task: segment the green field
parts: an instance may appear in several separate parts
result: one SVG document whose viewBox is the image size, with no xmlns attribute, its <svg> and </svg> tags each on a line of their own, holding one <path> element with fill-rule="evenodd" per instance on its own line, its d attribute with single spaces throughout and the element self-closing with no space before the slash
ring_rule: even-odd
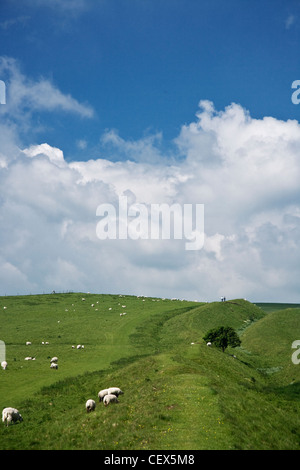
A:
<svg viewBox="0 0 300 470">
<path fill-rule="evenodd" d="M 0 297 L 0 339 L 5 342 L 8 368 L 0 371 L 0 408 L 10 406 L 18 408 L 24 418 L 23 422 L 7 427 L 1 421 L 0 432 L 0 449 L 36 449 L 159 450 L 300 449 L 300 366 L 292 362 L 292 342 L 300 339 L 300 306 L 287 304 L 255 304 L 239 299 L 222 302 L 205 303 L 144 297 L 74 293 L 60 294 Z M 207 347 L 202 338 L 208 330 L 221 325 L 233 327 L 238 333 L 242 342 L 239 348 L 228 348 L 224 353 L 215 347 Z M 97 401 L 98 390 L 117 385 L 124 391 L 117 404 L 106 407 Z M 85 403 L 90 397 L 96 401 L 96 410 L 88 414 L 85 409 Z M 50 359 L 53 355 L 58 357 L 58 370 L 50 370 Z M 35 357 L 34 361 L 24 361 L 25 356 Z M 84 349 L 76 349 L 77 344 L 84 345 Z"/>
</svg>

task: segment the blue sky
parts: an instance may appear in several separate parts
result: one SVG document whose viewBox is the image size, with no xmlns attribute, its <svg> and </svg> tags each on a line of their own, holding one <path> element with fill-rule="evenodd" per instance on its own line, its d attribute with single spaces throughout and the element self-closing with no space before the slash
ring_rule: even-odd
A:
<svg viewBox="0 0 300 470">
<path fill-rule="evenodd" d="M 292 102 L 292 83 L 300 78 L 299 40 L 300 26 L 300 5 L 299 0 L 72 0 L 0 0 L 0 78 L 6 86 L 6 104 L 0 104 L 0 295 L 73 290 L 209 300 L 244 297 L 252 301 L 300 302 L 299 284 L 300 274 L 300 141 L 299 106 Z M 149 209 L 152 204 L 204 204 L 204 244 L 201 250 L 186 251 L 185 240 L 141 239 L 135 240 L 99 239 L 96 230 L 99 220 L 97 209 L 102 203 L 116 206 L 125 195 L 132 210 Z"/>
<path fill-rule="evenodd" d="M 212 100 L 218 110 L 234 102 L 241 103 L 255 118 L 269 115 L 282 119 L 298 119 L 299 109 L 291 103 L 291 83 L 297 76 L 299 69 L 299 55 L 297 51 L 299 43 L 300 11 L 299 1 L 258 1 L 232 0 L 225 2 L 218 0 L 201 1 L 197 0 L 140 0 L 32 1 L 2 0 L 0 8 L 0 54 L 18 59 L 23 74 L 34 79 L 41 77 L 49 80 L 65 94 L 70 94 L 80 102 L 89 104 L 94 110 L 93 119 L 79 119 L 64 115 L 51 116 L 44 114 L 38 118 L 48 127 L 38 138 L 48 139 L 53 146 L 64 147 L 66 159 L 83 159 L 75 143 L 79 139 L 84 140 L 95 157 L 101 150 L 99 139 L 105 129 L 117 129 L 123 139 L 137 139 L 148 133 L 162 132 L 165 145 L 170 145 L 183 124 L 193 120 L 200 99 Z"/>
</svg>

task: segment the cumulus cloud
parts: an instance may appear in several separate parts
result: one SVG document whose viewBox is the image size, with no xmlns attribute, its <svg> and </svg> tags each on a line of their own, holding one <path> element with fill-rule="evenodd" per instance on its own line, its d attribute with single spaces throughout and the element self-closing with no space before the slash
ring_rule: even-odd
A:
<svg viewBox="0 0 300 470">
<path fill-rule="evenodd" d="M 156 135 L 133 142 L 122 139 L 116 131 L 107 131 L 102 137 L 103 146 L 109 145 L 109 158 L 93 159 L 77 162 L 66 162 L 62 150 L 45 143 L 24 148 L 13 128 L 0 159 L 0 216 L 1 231 L 0 260 L 2 276 L 1 293 L 10 293 L 34 291 L 71 290 L 152 295 L 205 300 L 214 300 L 223 295 L 227 297 L 245 297 L 255 301 L 298 301 L 299 255 L 298 242 L 300 233 L 299 174 L 300 127 L 297 121 L 281 121 L 270 117 L 255 119 L 240 105 L 233 103 L 221 111 L 216 110 L 212 102 L 201 100 L 194 122 L 184 125 L 173 143 L 176 149 L 172 158 L 161 150 L 160 143 L 162 136 Z M 118 208 L 120 196 L 126 196 L 129 204 L 143 204 L 148 208 L 153 204 L 205 204 L 205 241 L 202 250 L 189 251 L 185 249 L 185 240 L 121 239 L 100 240 L 96 233 L 98 206 L 105 203 Z"/>
</svg>

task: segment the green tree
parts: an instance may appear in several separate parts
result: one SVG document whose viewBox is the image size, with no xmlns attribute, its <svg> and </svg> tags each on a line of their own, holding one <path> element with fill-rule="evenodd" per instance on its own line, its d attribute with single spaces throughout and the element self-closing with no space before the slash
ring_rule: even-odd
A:
<svg viewBox="0 0 300 470">
<path fill-rule="evenodd" d="M 215 328 L 208 331 L 203 338 L 207 342 L 211 342 L 217 347 L 221 348 L 223 353 L 227 347 L 230 346 L 234 348 L 241 345 L 241 341 L 239 337 L 235 331 L 232 327 L 227 327 L 221 326 L 216 328 Z"/>
</svg>

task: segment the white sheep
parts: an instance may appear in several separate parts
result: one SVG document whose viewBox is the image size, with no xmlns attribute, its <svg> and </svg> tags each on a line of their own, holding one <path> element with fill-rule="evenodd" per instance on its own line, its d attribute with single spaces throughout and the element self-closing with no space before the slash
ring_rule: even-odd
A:
<svg viewBox="0 0 300 470">
<path fill-rule="evenodd" d="M 78 349 L 82 349 L 80 348 L 82 347 L 79 343 L 76 348 Z"/>
<path fill-rule="evenodd" d="M 52 357 L 52 360 L 51 358 L 50 363 L 57 363 L 58 361 L 58 357 Z"/>
<path fill-rule="evenodd" d="M 1 364 L 2 369 L 5 370 L 7 367 L 7 362 L 6 361 L 2 361 Z"/>
<path fill-rule="evenodd" d="M 89 412 L 94 411 L 96 406 L 96 404 L 94 400 L 93 399 L 89 399 L 88 401 L 87 399 L 86 406 L 86 411 Z"/>
<path fill-rule="evenodd" d="M 213 344 L 211 342 L 207 342 L 207 346 L 211 346 Z"/>
<path fill-rule="evenodd" d="M 104 396 L 105 396 L 109 393 L 108 390 L 109 389 L 102 389 L 104 390 L 100 390 L 98 394 L 99 402 L 103 401 Z"/>
<path fill-rule="evenodd" d="M 53 369 L 58 369 L 58 364 L 54 362 L 53 361 L 50 365 L 50 368 Z"/>
<path fill-rule="evenodd" d="M 112 387 L 108 389 L 108 394 L 112 394 L 117 396 L 117 397 L 122 394 L 124 394 L 124 393 L 120 388 L 116 387 Z"/>
<path fill-rule="evenodd" d="M 31 345 L 31 343 L 32 342 L 28 341 L 27 340 L 26 345 Z"/>
<path fill-rule="evenodd" d="M 10 423 L 14 423 L 17 421 L 23 422 L 23 419 L 21 415 L 17 409 L 10 407 L 6 407 L 8 408 L 4 408 L 2 412 L 2 420 L 4 424 L 6 420 L 6 425 L 7 427 Z"/>
<path fill-rule="evenodd" d="M 118 399 L 117 399 L 116 395 L 112 394 L 108 394 L 104 396 L 103 400 L 104 406 L 108 406 L 111 403 L 119 403 Z"/>
</svg>

